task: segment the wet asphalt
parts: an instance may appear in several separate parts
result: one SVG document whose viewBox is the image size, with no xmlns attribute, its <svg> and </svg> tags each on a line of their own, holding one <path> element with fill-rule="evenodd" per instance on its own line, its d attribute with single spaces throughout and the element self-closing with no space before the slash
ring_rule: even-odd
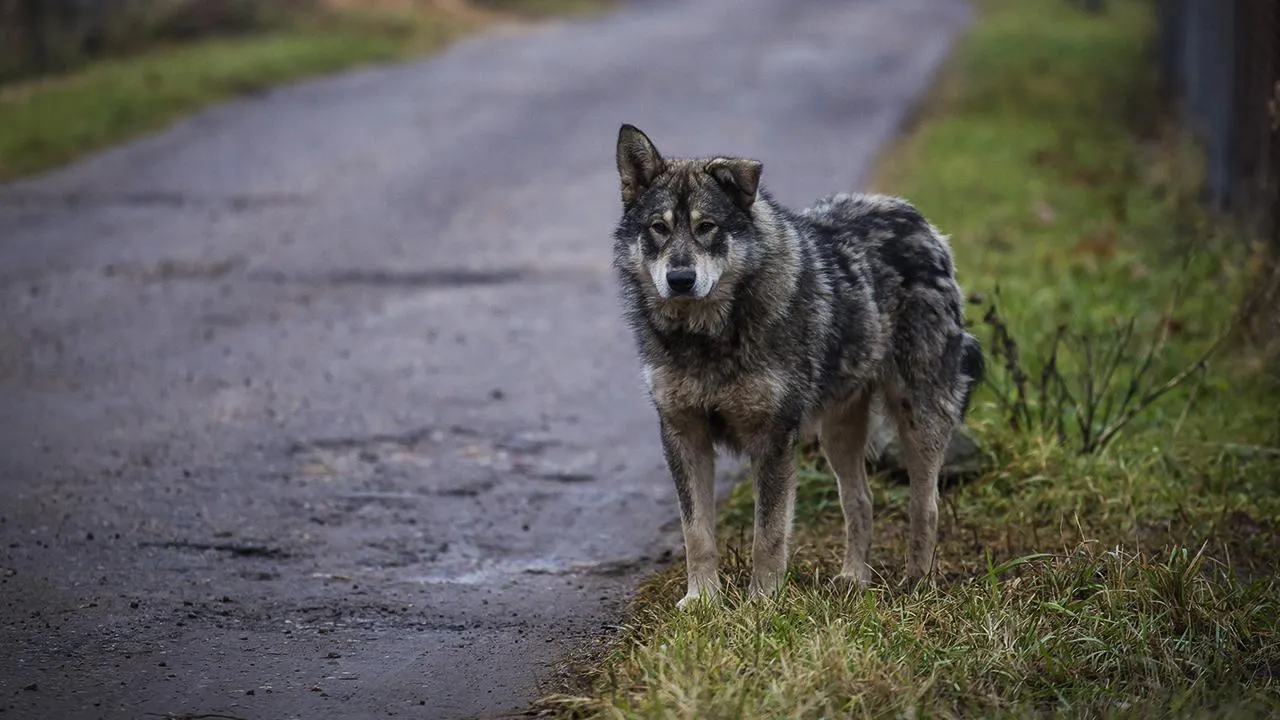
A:
<svg viewBox="0 0 1280 720">
<path fill-rule="evenodd" d="M 215 713 L 248 719 L 496 716 L 516 712 L 554 684 L 558 659 L 609 634 L 637 581 L 680 555 L 678 513 L 609 270 L 610 232 L 619 207 L 612 148 L 620 122 L 637 123 L 668 154 L 744 153 L 764 161 L 764 181 L 783 202 L 800 203 L 830 191 L 856 189 L 876 151 L 897 129 L 969 15 L 960 0 L 666 0 L 634 3 L 599 18 L 490 32 L 418 63 L 368 69 L 246 97 L 195 115 L 168 130 L 0 190 L 0 718 L 120 718 Z"/>
</svg>

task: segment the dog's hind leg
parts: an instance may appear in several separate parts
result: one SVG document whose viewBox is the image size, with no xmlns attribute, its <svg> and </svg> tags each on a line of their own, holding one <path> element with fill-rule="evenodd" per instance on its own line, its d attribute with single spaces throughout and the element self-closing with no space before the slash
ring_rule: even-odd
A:
<svg viewBox="0 0 1280 720">
<path fill-rule="evenodd" d="M 908 509 L 910 527 L 907 566 L 907 581 L 915 582 L 925 579 L 932 574 L 937 535 L 938 501 L 938 478 L 950 436 L 955 424 L 953 412 L 945 406 L 945 400 L 935 395 L 917 392 L 891 400 L 889 404 L 896 423 L 904 464 L 908 473 L 910 485 Z"/>
<path fill-rule="evenodd" d="M 772 595 L 780 588 L 786 574 L 788 546 L 792 527 L 796 492 L 795 451 L 797 440 L 796 431 L 778 431 L 752 454 L 755 496 L 755 521 L 752 552 L 752 577 L 749 588 L 752 595 Z"/>
<path fill-rule="evenodd" d="M 699 422 L 681 422 L 678 427 L 663 419 L 661 426 L 662 441 L 667 462 L 676 487 L 680 507 L 687 568 L 687 593 L 677 606 L 683 608 L 700 599 L 716 599 L 721 587 L 717 571 L 717 552 L 715 534 L 714 462 L 714 446 L 707 428 Z"/>
<path fill-rule="evenodd" d="M 867 480 L 865 457 L 870 416 L 870 393 L 866 392 L 835 409 L 822 418 L 820 434 L 821 447 L 829 465 L 837 476 L 839 494 L 845 522 L 845 552 L 840 578 L 865 586 L 871 581 L 867 560 L 872 534 L 873 512 L 872 500 Z"/>
</svg>

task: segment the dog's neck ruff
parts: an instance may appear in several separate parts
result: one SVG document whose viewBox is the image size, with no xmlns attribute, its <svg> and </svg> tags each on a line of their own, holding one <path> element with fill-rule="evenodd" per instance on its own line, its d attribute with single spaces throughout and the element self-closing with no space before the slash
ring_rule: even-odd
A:
<svg viewBox="0 0 1280 720">
<path fill-rule="evenodd" d="M 803 262 L 801 243 L 802 239 L 791 224 L 778 216 L 778 206 L 762 189 L 752 209 L 753 220 L 761 237 L 774 239 L 765 249 L 767 256 L 762 263 L 760 272 L 756 277 L 748 279 L 746 289 L 748 296 L 742 300 L 753 302 L 763 311 L 760 317 L 763 325 L 770 326 L 782 319 L 790 303 L 798 291 L 801 266 Z"/>
<path fill-rule="evenodd" d="M 693 334 L 715 337 L 721 335 L 725 330 L 731 314 L 734 300 L 730 293 L 719 293 L 718 289 L 706 298 L 693 301 L 674 301 L 658 299 L 652 309 L 655 325 L 662 331 L 682 331 Z"/>
</svg>

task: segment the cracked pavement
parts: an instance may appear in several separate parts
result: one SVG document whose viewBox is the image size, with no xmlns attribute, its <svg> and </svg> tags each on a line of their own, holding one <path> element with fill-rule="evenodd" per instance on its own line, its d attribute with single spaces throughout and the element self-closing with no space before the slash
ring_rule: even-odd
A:
<svg viewBox="0 0 1280 720">
<path fill-rule="evenodd" d="M 925 86 L 968 14 L 960 0 L 666 0 L 630 4 L 599 18 L 498 31 L 464 41 L 434 58 L 298 84 L 206 110 L 158 134 L 0 190 L 0 718 L 136 718 L 151 713 L 219 713 L 246 718 L 460 717 L 518 712 L 546 686 L 558 658 L 608 631 L 638 580 L 679 553 L 678 512 L 609 271 L 610 234 L 619 206 L 612 148 L 620 122 L 637 123 L 669 154 L 737 153 L 762 159 L 765 182 L 783 202 L 798 204 L 830 191 L 853 189 Z"/>
</svg>

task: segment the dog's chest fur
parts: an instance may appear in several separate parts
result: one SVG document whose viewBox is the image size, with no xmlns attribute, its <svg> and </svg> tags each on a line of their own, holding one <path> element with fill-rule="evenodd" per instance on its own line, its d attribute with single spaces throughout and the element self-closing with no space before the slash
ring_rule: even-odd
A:
<svg viewBox="0 0 1280 720">
<path fill-rule="evenodd" d="M 851 378 L 839 371 L 866 370 L 862 365 L 842 363 L 832 373 L 823 373 L 822 338 L 829 338 L 830 317 L 823 302 L 815 303 L 807 295 L 813 288 L 807 281 L 789 298 L 784 299 L 782 318 L 767 318 L 750 297 L 736 297 L 722 332 L 714 337 L 670 329 L 664 331 L 650 326 L 642 353 L 647 361 L 644 374 L 653 401 L 665 421 L 679 428 L 706 428 L 716 444 L 736 453 L 770 442 L 773 433 L 810 424 L 824 398 L 848 393 L 838 386 Z"/>
<path fill-rule="evenodd" d="M 653 401 L 664 416 L 677 425 L 688 423 L 706 423 L 717 443 L 735 450 L 751 445 L 772 427 L 792 392 L 781 375 L 766 368 L 744 369 L 726 374 L 723 367 L 695 367 L 663 364 L 645 367 L 645 376 Z"/>
</svg>

